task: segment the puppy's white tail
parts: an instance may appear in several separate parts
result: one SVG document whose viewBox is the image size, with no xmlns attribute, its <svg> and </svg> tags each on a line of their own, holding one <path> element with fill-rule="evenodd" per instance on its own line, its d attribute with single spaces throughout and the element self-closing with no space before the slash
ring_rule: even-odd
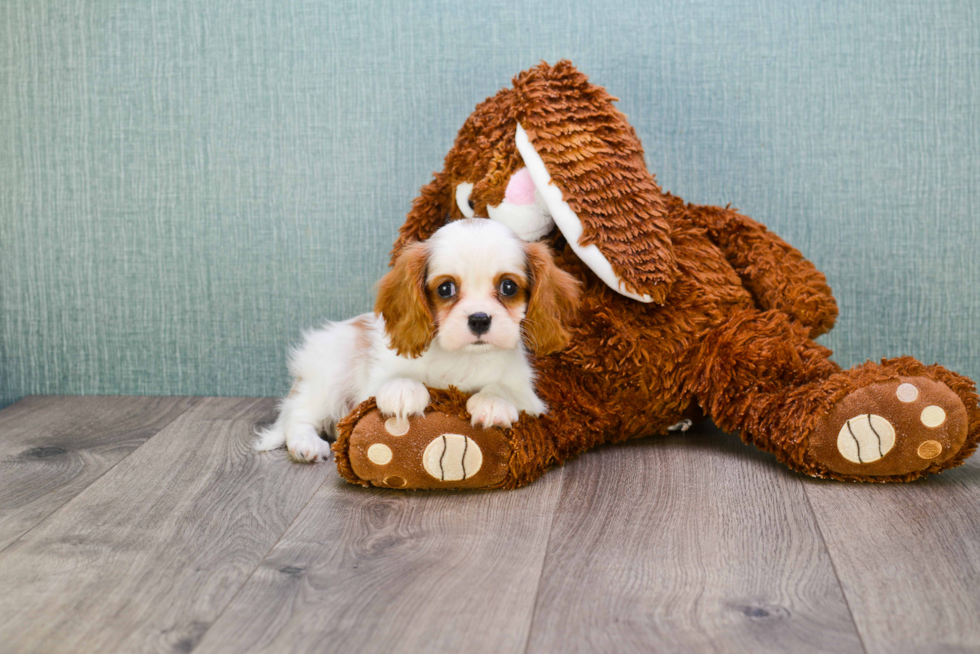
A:
<svg viewBox="0 0 980 654">
<path fill-rule="evenodd" d="M 285 430 L 285 426 L 282 420 L 277 420 L 274 424 L 264 429 L 255 429 L 255 434 L 259 437 L 254 446 L 255 451 L 267 451 L 279 448 L 284 446 L 286 441 Z"/>
</svg>

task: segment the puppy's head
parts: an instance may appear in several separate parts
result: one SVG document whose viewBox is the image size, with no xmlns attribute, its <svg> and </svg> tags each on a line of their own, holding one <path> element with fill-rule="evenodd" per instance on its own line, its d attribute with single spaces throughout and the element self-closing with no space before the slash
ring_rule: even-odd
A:
<svg viewBox="0 0 980 654">
<path fill-rule="evenodd" d="M 399 254 L 392 269 L 381 281 L 375 311 L 383 316 L 391 346 L 401 355 L 416 357 L 426 350 L 434 339 L 441 348 L 450 351 L 478 352 L 517 348 L 523 336 L 528 347 L 541 355 L 560 351 L 568 342 L 567 324 L 578 306 L 579 284 L 575 278 L 556 267 L 546 245 L 522 242 L 507 226 L 487 220 L 459 220 L 442 227 L 429 240 L 410 245 Z"/>
</svg>

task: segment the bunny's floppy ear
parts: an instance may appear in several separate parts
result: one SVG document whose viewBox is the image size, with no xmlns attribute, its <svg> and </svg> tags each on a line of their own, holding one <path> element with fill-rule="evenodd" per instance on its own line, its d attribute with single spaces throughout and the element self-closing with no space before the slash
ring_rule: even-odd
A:
<svg viewBox="0 0 980 654">
<path fill-rule="evenodd" d="M 544 63 L 519 75 L 513 82 L 516 95 L 516 146 L 539 194 L 543 197 L 555 223 L 579 258 L 614 291 L 643 302 L 663 303 L 677 272 L 662 193 L 644 164 L 642 147 L 626 117 L 611 104 L 614 99 L 602 88 L 593 85 L 567 61 L 562 61 L 551 67 Z"/>
</svg>

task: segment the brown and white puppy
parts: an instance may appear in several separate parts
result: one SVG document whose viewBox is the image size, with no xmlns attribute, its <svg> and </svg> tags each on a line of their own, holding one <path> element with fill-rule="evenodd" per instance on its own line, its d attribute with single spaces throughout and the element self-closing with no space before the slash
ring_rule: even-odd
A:
<svg viewBox="0 0 980 654">
<path fill-rule="evenodd" d="M 472 395 L 466 405 L 474 425 L 510 427 L 521 411 L 537 417 L 548 409 L 535 393 L 533 371 L 526 358 L 527 347 L 542 356 L 563 349 L 569 338 L 565 325 L 577 307 L 579 282 L 555 266 L 546 245 L 523 242 L 511 229 L 495 221 L 466 219 L 448 223 L 425 241 L 407 246 L 380 284 L 375 311 L 304 334 L 304 343 L 292 353 L 288 369 L 295 380 L 290 394 L 282 401 L 278 420 L 260 435 L 257 450 L 270 450 L 285 444 L 293 457 L 304 462 L 328 458 L 329 446 L 318 434 L 332 435 L 336 423 L 360 403 L 373 395 L 381 412 L 403 422 L 411 415 L 422 416 L 431 399 L 426 386 L 438 388 L 453 386 Z"/>
</svg>

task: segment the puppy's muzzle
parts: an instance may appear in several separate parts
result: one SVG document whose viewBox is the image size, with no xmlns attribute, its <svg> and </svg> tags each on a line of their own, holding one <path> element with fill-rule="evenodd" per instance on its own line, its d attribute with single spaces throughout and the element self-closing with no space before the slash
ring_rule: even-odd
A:
<svg viewBox="0 0 980 654">
<path fill-rule="evenodd" d="M 473 313 L 468 318 L 468 324 L 469 328 L 475 335 L 479 336 L 485 333 L 490 329 L 491 321 L 491 317 L 485 313 Z"/>
</svg>

